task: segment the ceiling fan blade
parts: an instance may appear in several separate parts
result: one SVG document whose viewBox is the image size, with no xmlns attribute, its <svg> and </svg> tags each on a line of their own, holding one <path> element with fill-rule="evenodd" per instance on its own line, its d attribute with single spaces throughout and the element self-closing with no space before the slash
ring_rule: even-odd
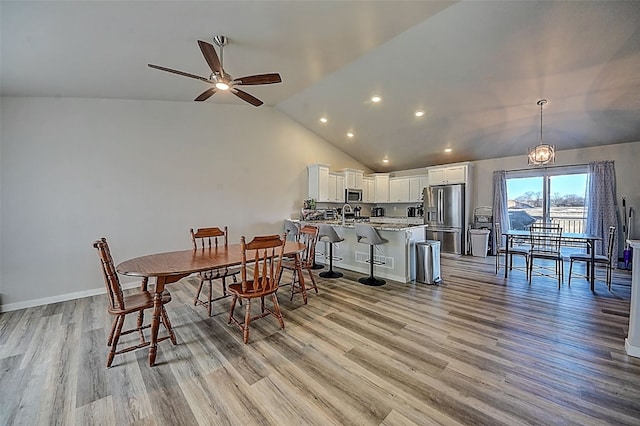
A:
<svg viewBox="0 0 640 426">
<path fill-rule="evenodd" d="M 217 92 L 216 88 L 214 87 L 213 87 L 206 90 L 193 100 L 196 101 L 204 101 L 211 97 L 211 96 Z"/>
<path fill-rule="evenodd" d="M 234 79 L 234 82 L 239 85 L 255 85 L 268 84 L 279 83 L 283 81 L 278 73 L 271 73 L 269 74 L 264 74 L 248 76 L 243 77 Z"/>
<path fill-rule="evenodd" d="M 204 41 L 198 40 L 198 44 L 200 48 L 205 59 L 213 72 L 223 75 L 222 67 L 220 61 L 213 45 L 209 43 Z"/>
<path fill-rule="evenodd" d="M 180 75 L 200 80 L 209 83 L 211 82 L 207 78 L 188 73 L 168 68 L 152 64 L 148 64 L 149 67 L 160 70 Z"/>
<path fill-rule="evenodd" d="M 240 98 L 249 103 L 257 107 L 263 104 L 263 102 L 262 101 L 247 93 L 241 90 L 237 89 L 233 89 L 232 92 L 233 93 Z"/>
</svg>

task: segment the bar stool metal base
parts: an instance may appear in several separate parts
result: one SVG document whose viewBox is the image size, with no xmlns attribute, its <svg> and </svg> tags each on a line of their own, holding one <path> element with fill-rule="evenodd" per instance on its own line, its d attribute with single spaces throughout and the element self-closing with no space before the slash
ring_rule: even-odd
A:
<svg viewBox="0 0 640 426">
<path fill-rule="evenodd" d="M 374 270 L 374 246 L 372 243 L 370 246 L 370 257 L 369 261 L 370 265 L 370 276 L 365 278 L 365 277 L 358 279 L 360 283 L 371 286 L 381 286 L 386 284 L 386 281 L 381 279 L 375 278 L 373 274 Z"/>
<path fill-rule="evenodd" d="M 329 248 L 329 271 L 323 272 L 319 274 L 320 277 L 325 278 L 339 278 L 343 276 L 343 274 L 342 273 L 333 271 L 333 262 L 332 264 L 333 256 L 333 243 L 330 243 Z"/>
<path fill-rule="evenodd" d="M 331 270 L 329 271 L 323 272 L 319 274 L 320 277 L 325 278 L 339 278 L 343 276 L 343 274 L 339 272 L 336 272 Z"/>
<path fill-rule="evenodd" d="M 363 278 L 358 279 L 358 283 L 359 282 L 366 285 L 373 286 L 381 286 L 386 284 L 386 280 L 378 279 L 372 276 L 369 277 Z"/>
<path fill-rule="evenodd" d="M 315 270 L 324 269 L 324 265 L 315 263 L 315 259 L 311 268 L 313 270 Z"/>
</svg>

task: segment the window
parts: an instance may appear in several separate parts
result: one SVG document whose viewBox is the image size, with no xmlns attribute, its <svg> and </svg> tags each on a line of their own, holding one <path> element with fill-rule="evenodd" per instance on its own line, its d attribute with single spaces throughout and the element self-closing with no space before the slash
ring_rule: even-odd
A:
<svg viewBox="0 0 640 426">
<path fill-rule="evenodd" d="M 527 229 L 530 224 L 536 222 L 550 222 L 559 223 L 565 232 L 584 232 L 587 214 L 587 208 L 585 203 L 587 186 L 588 166 L 570 166 L 510 172 L 507 173 L 507 186 L 508 208 L 511 229 Z"/>
</svg>

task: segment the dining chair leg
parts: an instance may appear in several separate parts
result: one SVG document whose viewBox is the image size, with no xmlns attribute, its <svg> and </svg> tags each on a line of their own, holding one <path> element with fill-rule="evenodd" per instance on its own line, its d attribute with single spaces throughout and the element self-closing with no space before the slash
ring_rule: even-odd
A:
<svg viewBox="0 0 640 426">
<path fill-rule="evenodd" d="M 249 339 L 249 326 L 251 319 L 251 299 L 247 299 L 247 303 L 245 313 L 245 318 L 243 328 L 243 340 L 245 344 L 247 344 Z"/>
<path fill-rule="evenodd" d="M 293 298 L 295 293 L 295 289 L 297 273 L 297 269 L 294 269 L 292 272 L 291 293 L 290 291 L 290 301 L 293 301 Z"/>
<path fill-rule="evenodd" d="M 115 332 L 119 318 L 120 317 L 115 317 L 113 321 L 110 333 L 108 337 L 107 344 L 107 346 L 111 346 L 112 344 Z"/>
<path fill-rule="evenodd" d="M 238 298 L 237 294 L 234 294 L 233 297 L 230 310 L 228 321 L 228 324 L 231 324 L 235 307 L 237 302 Z"/>
<path fill-rule="evenodd" d="M 223 292 L 223 296 L 227 296 L 226 275 L 222 277 Z"/>
<path fill-rule="evenodd" d="M 272 298 L 274 306 L 274 312 L 280 324 L 282 330 L 283 328 L 283 331 L 285 327 L 282 315 L 277 298 L 276 294 L 274 293 L 273 292 L 272 297 Z"/>
<path fill-rule="evenodd" d="M 198 305 L 199 298 L 204 282 L 203 280 L 200 280 L 200 283 L 194 299 L 193 305 L 195 306 Z"/>
<path fill-rule="evenodd" d="M 124 323 L 124 319 L 125 319 L 124 315 L 119 315 L 117 318 L 117 324 L 110 351 L 108 355 L 107 362 L 107 368 L 111 366 L 115 355 L 117 346 L 119 339 Z"/>
<path fill-rule="evenodd" d="M 211 317 L 212 315 L 212 301 L 213 297 L 212 290 L 213 285 L 211 280 L 209 280 L 208 283 L 208 302 L 207 300 L 208 316 Z"/>
<path fill-rule="evenodd" d="M 316 294 L 318 294 L 318 290 L 316 281 L 312 273 L 312 272 L 311 268 L 307 268 L 307 271 L 311 280 L 312 284 L 312 288 L 315 290 Z"/>
<path fill-rule="evenodd" d="M 144 314 L 144 310 L 140 310 L 138 314 L 137 323 L 137 329 L 139 333 L 141 343 L 145 343 L 145 339 L 143 331 Z"/>
<path fill-rule="evenodd" d="M 167 313 L 165 309 L 164 304 L 161 309 L 161 313 L 162 321 L 166 329 L 170 336 L 170 339 L 173 344 L 173 345 L 177 345 L 177 340 Z"/>
</svg>

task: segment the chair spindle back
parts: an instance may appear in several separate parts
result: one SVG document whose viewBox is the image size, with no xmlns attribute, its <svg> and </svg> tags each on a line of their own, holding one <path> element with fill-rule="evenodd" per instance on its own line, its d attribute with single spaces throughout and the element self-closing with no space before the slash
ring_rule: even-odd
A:
<svg viewBox="0 0 640 426">
<path fill-rule="evenodd" d="M 228 228 L 226 225 L 223 232 L 219 227 L 199 228 L 194 232 L 194 230 L 190 229 L 191 236 L 194 249 L 197 249 L 199 244 L 201 249 L 207 248 L 218 247 L 218 238 L 223 238 L 224 246 L 228 246 Z"/>
<path fill-rule="evenodd" d="M 93 245 L 97 250 L 101 262 L 102 270 L 111 309 L 125 309 L 123 291 L 114 264 L 106 238 L 103 237 L 99 240 L 95 241 Z"/>
<path fill-rule="evenodd" d="M 241 258 L 242 264 L 241 272 L 242 282 L 242 291 L 247 292 L 251 286 L 254 293 L 268 293 L 278 287 L 282 264 L 282 260 L 287 236 L 271 235 L 269 236 L 256 236 L 248 244 L 244 236 L 241 237 L 241 242 L 242 254 Z M 253 266 L 253 276 L 251 280 L 247 280 L 247 266 Z"/>
</svg>

